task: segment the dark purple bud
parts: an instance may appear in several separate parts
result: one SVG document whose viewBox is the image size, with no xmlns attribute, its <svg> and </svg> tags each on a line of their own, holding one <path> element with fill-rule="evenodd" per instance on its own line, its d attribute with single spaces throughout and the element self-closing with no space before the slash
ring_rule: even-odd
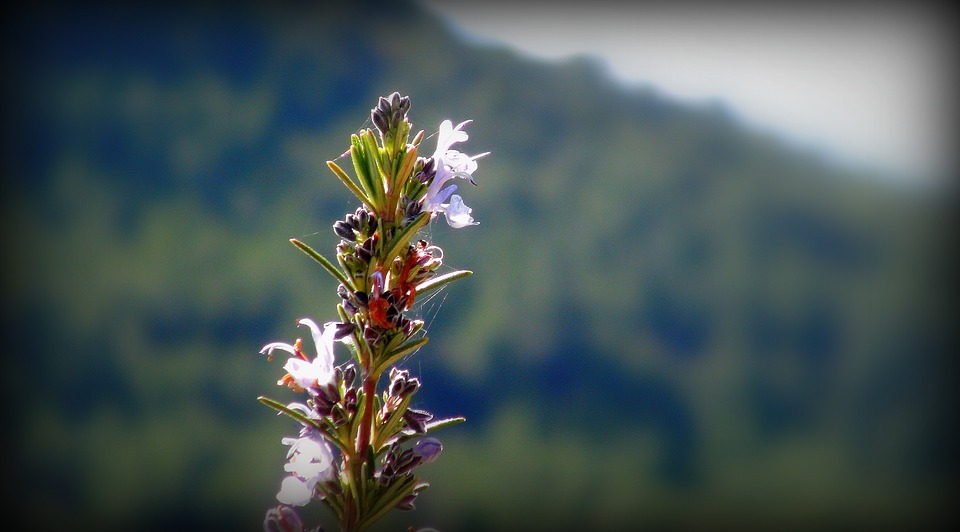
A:
<svg viewBox="0 0 960 532">
<path fill-rule="evenodd" d="M 267 511 L 263 524 L 263 528 L 265 532 L 304 532 L 303 523 L 295 511 L 290 506 L 280 505 Z"/>
<path fill-rule="evenodd" d="M 377 342 L 380 338 L 380 332 L 372 327 L 366 326 L 363 332 L 363 339 L 372 344 Z"/>
<path fill-rule="evenodd" d="M 420 385 L 420 381 L 416 378 L 412 378 L 407 380 L 403 389 L 401 392 L 402 396 L 406 396 L 411 395 L 419 389 Z"/>
<path fill-rule="evenodd" d="M 426 422 L 433 418 L 433 415 L 427 412 L 413 409 L 408 409 L 404 414 L 403 418 L 406 423 L 407 427 L 414 431 L 415 433 L 424 434 L 426 433 Z"/>
<path fill-rule="evenodd" d="M 331 402 L 327 399 L 323 397 L 319 396 L 314 399 L 314 409 L 320 417 L 325 417 L 331 414 L 333 407 L 335 403 Z"/>
<path fill-rule="evenodd" d="M 385 115 L 379 112 L 378 113 L 379 109 L 374 109 L 371 115 L 372 120 L 379 131 L 384 134 L 388 131 L 388 124 Z"/>
<path fill-rule="evenodd" d="M 404 388 L 404 381 L 400 380 L 394 380 L 390 383 L 389 392 L 389 397 L 399 397 L 402 392 Z"/>
<path fill-rule="evenodd" d="M 369 262 L 372 256 L 372 246 L 366 247 L 362 245 L 356 250 L 356 257 L 361 261 L 365 263 Z"/>
<path fill-rule="evenodd" d="M 422 158 L 423 163 L 422 170 L 423 172 L 431 175 L 435 173 L 436 169 L 436 160 L 432 157 L 427 158 Z"/>
<path fill-rule="evenodd" d="M 345 312 L 348 316 L 352 318 L 357 313 L 357 308 L 353 304 L 348 301 L 344 301 L 342 304 Z"/>
<path fill-rule="evenodd" d="M 339 322 L 335 327 L 334 340 L 340 340 L 348 336 L 353 333 L 357 326 L 352 323 L 347 323 Z"/>
<path fill-rule="evenodd" d="M 347 223 L 343 221 L 337 221 L 333 226 L 334 231 L 337 235 L 346 240 L 353 240 L 355 237 L 353 228 Z"/>
<path fill-rule="evenodd" d="M 411 450 L 404 450 L 397 459 L 395 467 L 397 475 L 405 475 L 422 462 L 422 457 L 416 454 Z"/>
<path fill-rule="evenodd" d="M 382 482 L 386 483 L 393 479 L 396 474 L 395 468 L 394 468 L 393 464 L 385 464 L 381 471 L 380 477 Z"/>
<path fill-rule="evenodd" d="M 357 405 L 357 393 L 355 388 L 351 388 L 344 394 L 343 404 L 350 410 Z"/>
<path fill-rule="evenodd" d="M 406 214 L 407 218 L 411 220 L 417 216 L 422 212 L 423 208 L 422 204 L 418 202 L 411 201 L 408 205 L 407 212 Z"/>
<path fill-rule="evenodd" d="M 343 377 L 342 379 L 344 383 L 349 387 L 354 381 L 357 373 L 356 368 L 353 364 L 349 364 L 343 368 L 342 373 Z"/>
<path fill-rule="evenodd" d="M 390 449 L 384 460 L 384 466 L 389 465 L 392 467 L 394 467 L 396 463 L 396 445 L 390 447 Z"/>
<path fill-rule="evenodd" d="M 372 217 L 371 213 L 362 207 L 361 207 L 356 210 L 354 215 L 357 221 L 357 227 L 360 229 L 364 229 L 368 227 Z"/>
<path fill-rule="evenodd" d="M 396 509 L 403 511 L 411 511 L 415 509 L 414 502 L 418 495 L 414 493 L 409 495 L 403 499 L 397 504 Z"/>
<path fill-rule="evenodd" d="M 395 366 L 390 368 L 389 377 L 391 381 L 391 388 L 396 384 L 402 387 L 409 376 L 409 371 L 405 369 L 400 369 Z"/>
<path fill-rule="evenodd" d="M 439 456 L 442 451 L 442 444 L 438 439 L 429 437 L 418 440 L 413 449 L 414 454 L 421 457 L 423 463 L 428 463 L 434 461 Z"/>
<path fill-rule="evenodd" d="M 319 387 L 319 392 L 318 397 L 322 397 L 326 399 L 331 402 L 335 403 L 339 401 L 340 397 L 339 389 L 335 384 L 331 383 L 327 383 Z"/>
</svg>

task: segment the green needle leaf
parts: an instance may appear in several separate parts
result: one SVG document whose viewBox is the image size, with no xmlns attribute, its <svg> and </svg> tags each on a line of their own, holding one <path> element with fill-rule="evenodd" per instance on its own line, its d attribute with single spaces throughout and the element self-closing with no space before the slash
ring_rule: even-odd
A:
<svg viewBox="0 0 960 532">
<path fill-rule="evenodd" d="M 419 339 L 409 341 L 384 356 L 382 361 L 378 363 L 372 375 L 380 375 L 382 371 L 402 358 L 414 352 L 424 345 L 430 340 L 427 336 Z"/>
<path fill-rule="evenodd" d="M 458 417 L 446 418 L 426 423 L 425 429 L 429 433 L 438 429 L 459 424 L 465 422 L 466 418 L 459 416 Z M 402 443 L 415 437 L 423 436 L 423 434 L 417 433 L 409 429 L 404 429 L 401 433 L 394 437 L 387 440 L 384 444 L 386 446 Z"/>
<path fill-rule="evenodd" d="M 331 170 L 343 183 L 352 193 L 372 210 L 374 209 L 372 202 L 367 196 L 342 169 L 334 161 L 327 161 L 327 165 Z"/>
<path fill-rule="evenodd" d="M 379 499 L 370 509 L 368 516 L 359 524 L 358 529 L 362 529 L 377 521 L 398 504 L 407 496 L 414 491 L 417 486 L 415 477 L 411 476 L 395 482 L 381 495 Z"/>
<path fill-rule="evenodd" d="M 399 232 L 384 256 L 383 265 L 391 265 L 393 261 L 397 256 L 402 248 L 406 246 L 419 229 L 426 225 L 430 218 L 431 212 L 423 212 Z"/>
<path fill-rule="evenodd" d="M 439 288 L 450 282 L 466 277 L 472 274 L 474 272 L 467 270 L 458 270 L 453 272 L 452 272 L 432 278 L 420 284 L 416 287 L 416 292 L 418 296 Z"/>
<path fill-rule="evenodd" d="M 342 272 L 331 263 L 324 257 L 307 245 L 296 239 L 290 239 L 291 243 L 293 244 L 319 263 L 332 275 L 341 283 L 348 287 L 353 287 L 353 285 Z"/>
</svg>

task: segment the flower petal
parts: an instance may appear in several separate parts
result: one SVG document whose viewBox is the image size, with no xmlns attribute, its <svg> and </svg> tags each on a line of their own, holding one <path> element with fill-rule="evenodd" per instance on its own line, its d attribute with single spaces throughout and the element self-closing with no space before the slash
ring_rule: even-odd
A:
<svg viewBox="0 0 960 532">
<path fill-rule="evenodd" d="M 435 158 L 447 152 L 453 144 L 466 141 L 469 138 L 466 132 L 462 131 L 461 128 L 473 120 L 467 120 L 460 123 L 454 128 L 450 120 L 444 120 L 441 124 L 438 132 L 437 141 L 437 148 L 434 154 Z"/>
<path fill-rule="evenodd" d="M 319 361 L 322 367 L 328 367 L 332 369 L 335 358 L 333 345 L 337 322 L 326 322 L 322 331 L 316 323 L 309 319 L 304 318 L 299 321 L 300 324 L 308 326 L 310 328 L 317 352 L 315 363 Z"/>
<path fill-rule="evenodd" d="M 313 492 L 312 487 L 308 486 L 306 482 L 295 476 L 292 475 L 285 478 L 282 482 L 280 491 L 276 495 L 278 501 L 284 504 L 295 506 L 305 506 L 312 498 Z"/>
<path fill-rule="evenodd" d="M 312 489 L 318 482 L 331 478 L 335 472 L 333 452 L 321 436 L 313 435 L 308 435 L 298 438 L 283 438 L 281 443 L 292 446 L 287 454 L 288 462 L 284 467 L 285 470 L 294 474 L 305 481 L 308 487 Z"/>
<path fill-rule="evenodd" d="M 286 343 L 280 342 L 276 342 L 265 345 L 260 351 L 260 355 L 261 354 L 271 355 L 273 351 L 278 349 L 284 351 L 288 352 L 291 354 L 296 354 L 295 348 L 291 345 Z"/>
<path fill-rule="evenodd" d="M 454 228 L 460 228 L 472 225 L 478 225 L 480 222 L 475 222 L 471 215 L 472 209 L 464 204 L 461 197 L 455 194 L 450 197 L 450 203 L 442 206 L 443 212 L 449 225 Z"/>
<path fill-rule="evenodd" d="M 311 362 L 308 362 L 296 357 L 291 357 L 283 367 L 293 379 L 296 384 L 302 388 L 306 389 L 311 387 L 315 384 L 323 385 L 332 381 L 334 376 L 334 371 L 332 365 L 325 364 L 323 360 L 318 358 Z"/>
</svg>

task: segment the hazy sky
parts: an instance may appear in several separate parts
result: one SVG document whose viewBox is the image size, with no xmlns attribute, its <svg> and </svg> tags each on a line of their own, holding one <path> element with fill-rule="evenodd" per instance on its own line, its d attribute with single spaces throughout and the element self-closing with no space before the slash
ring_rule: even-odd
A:
<svg viewBox="0 0 960 532">
<path fill-rule="evenodd" d="M 803 145 L 823 148 L 844 160 L 882 170 L 923 177 L 946 172 L 949 144 L 948 101 L 952 76 L 946 70 L 952 57 L 938 12 L 921 4 L 841 4 L 821 7 L 808 3 L 739 5 L 683 2 L 669 3 L 590 1 L 576 3 L 422 0 L 478 41 L 512 45 L 527 55 L 553 60 L 580 53 L 602 57 L 614 76 L 632 84 L 648 83 L 664 94 L 695 102 L 720 99 L 752 125 L 787 134 Z"/>
</svg>

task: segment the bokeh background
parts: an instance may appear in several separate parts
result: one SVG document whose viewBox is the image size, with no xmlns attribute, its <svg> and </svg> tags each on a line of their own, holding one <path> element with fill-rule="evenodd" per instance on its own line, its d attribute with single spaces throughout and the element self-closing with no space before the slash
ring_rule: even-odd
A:
<svg viewBox="0 0 960 532">
<path fill-rule="evenodd" d="M 395 513 L 380 529 L 433 526 L 445 531 L 538 529 L 886 527 L 932 525 L 955 520 L 957 458 L 953 216 L 956 196 L 951 174 L 931 186 L 874 177 L 868 170 L 837 164 L 740 123 L 722 104 L 685 105 L 644 87 L 619 85 L 591 58 L 541 63 L 500 46 L 466 40 L 433 12 L 405 0 L 272 6 L 266 3 L 98 5 L 51 1 L 17 7 L 3 22 L 4 61 L 3 304 L 4 507 L 33 530 L 257 530 L 280 484 L 285 451 L 279 440 L 295 429 L 256 401 L 256 396 L 292 397 L 274 384 L 282 369 L 256 353 L 264 343 L 302 336 L 297 318 L 334 319 L 335 284 L 287 241 L 294 236 L 329 255 L 336 241 L 331 224 L 355 208 L 354 199 L 325 168 L 367 121 L 377 97 L 397 90 L 412 97 L 414 126 L 432 133 L 442 119 L 474 119 L 466 152 L 491 151 L 463 196 L 482 225 L 455 231 L 435 221 L 427 235 L 445 250 L 446 266 L 477 272 L 418 307 L 433 341 L 404 364 L 424 382 L 416 404 L 441 416 L 466 415 L 468 422 L 440 433 L 446 450 L 422 472 L 431 483 L 414 513 Z"/>
</svg>

